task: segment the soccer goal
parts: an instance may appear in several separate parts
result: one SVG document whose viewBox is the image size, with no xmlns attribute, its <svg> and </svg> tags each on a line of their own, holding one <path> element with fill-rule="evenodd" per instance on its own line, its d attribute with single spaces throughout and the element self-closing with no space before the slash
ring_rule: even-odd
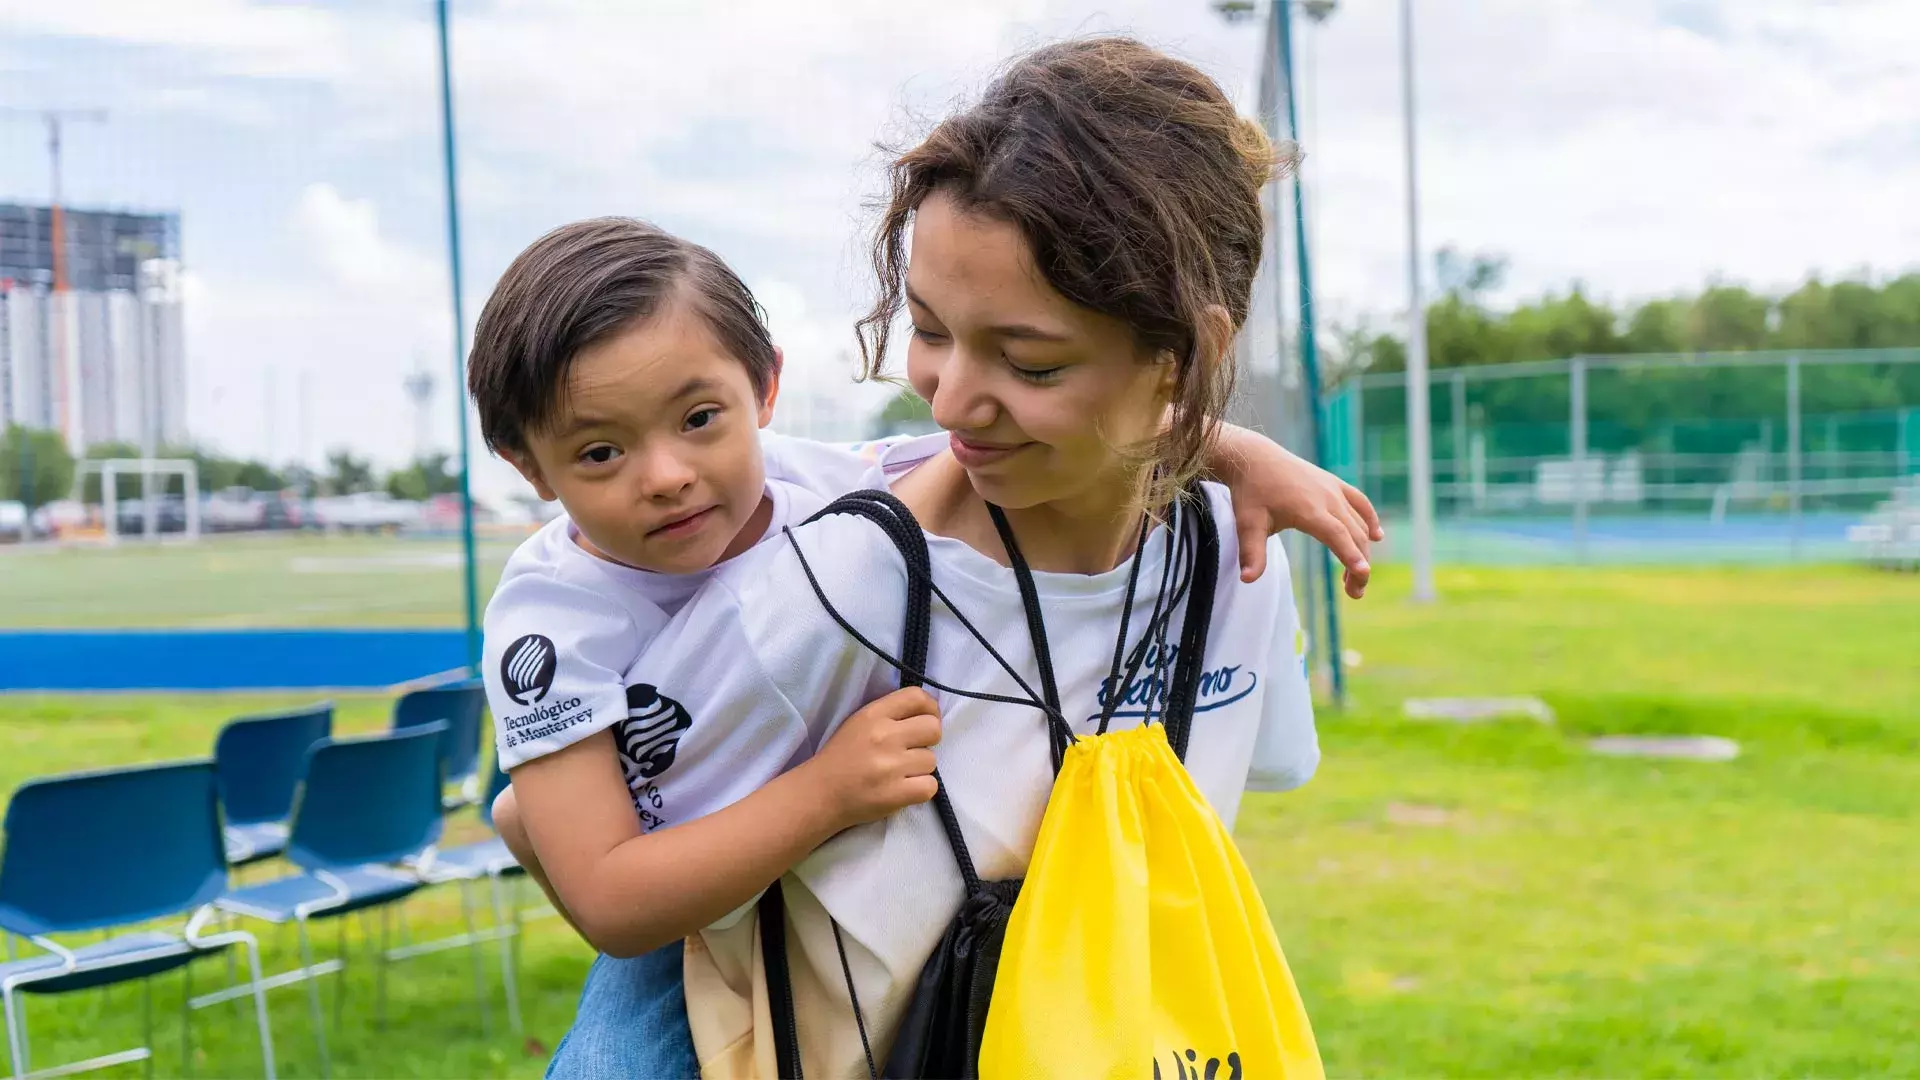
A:
<svg viewBox="0 0 1920 1080">
<path fill-rule="evenodd" d="M 81 463 L 76 475 L 76 498 L 83 492 L 86 478 L 95 472 L 99 473 L 105 536 L 109 544 L 118 543 L 125 533 L 139 538 L 158 539 L 168 532 L 178 530 L 181 539 L 191 541 L 200 538 L 200 512 L 197 467 L 192 459 L 116 458 Z M 129 515 L 124 529 L 118 495 L 118 478 L 127 475 L 140 476 L 141 495 L 136 513 Z M 182 477 L 183 497 L 178 508 L 158 494 L 170 485 L 164 482 L 174 476 Z"/>
</svg>

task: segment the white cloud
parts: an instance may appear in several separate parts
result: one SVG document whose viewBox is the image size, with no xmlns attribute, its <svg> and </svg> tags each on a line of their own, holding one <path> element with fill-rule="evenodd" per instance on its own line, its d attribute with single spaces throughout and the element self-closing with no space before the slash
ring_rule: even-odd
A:
<svg viewBox="0 0 1920 1080">
<path fill-rule="evenodd" d="M 1920 221 L 1906 192 L 1920 168 L 1920 143 L 1896 149 L 1894 133 L 1920 130 L 1920 75 L 1907 59 L 1920 49 L 1920 8 L 1900 3 L 1815 4 L 1770 0 L 1694 4 L 1691 20 L 1656 0 L 1427 0 L 1417 6 L 1423 230 L 1429 249 L 1446 242 L 1512 257 L 1514 293 L 1534 293 L 1579 279 L 1612 296 L 1638 297 L 1690 288 L 1718 272 L 1766 286 L 1788 285 L 1810 272 L 1843 273 L 1866 264 L 1889 270 L 1911 265 L 1920 247 Z M 1308 144 L 1318 205 L 1323 293 L 1378 309 L 1398 299 L 1404 272 L 1397 17 L 1391 5 L 1349 5 L 1318 35 L 1318 131 Z M 1876 161 L 1837 148 L 1862 142 L 1889 155 Z"/>
<path fill-rule="evenodd" d="M 1920 159 L 1920 5 L 1898 0 L 1417 0 L 1424 240 L 1509 255 L 1516 295 L 1581 281 L 1609 296 L 1638 297 L 1693 287 L 1714 272 L 1775 286 L 1809 273 L 1911 266 L 1920 243 L 1910 192 Z M 1216 23 L 1203 0 L 843 0 L 817 4 L 499 0 L 455 7 L 455 75 L 472 310 L 511 254 L 550 225 L 592 213 L 639 213 L 712 245 L 757 285 L 790 361 L 788 405 L 844 394 L 853 320 L 868 290 L 856 247 L 876 173 L 875 137 L 910 133 L 1021 47 L 1064 33 L 1130 28 L 1203 64 L 1234 91 L 1251 83 L 1263 36 Z M 307 370 L 313 449 L 344 439 L 396 460 L 410 451 L 412 422 L 398 383 L 419 353 L 435 371 L 449 366 L 438 159 L 437 65 L 428 5 L 170 0 L 0 0 L 16 56 L 50 46 L 82 50 L 127 100 L 101 101 L 116 113 L 199 117 L 193 134 L 245 131 L 217 152 L 193 137 L 147 153 L 175 155 L 188 259 L 207 282 L 193 313 L 197 423 L 238 450 L 291 449 L 297 371 Z M 1321 29 L 1302 27 L 1302 60 L 1314 73 L 1305 115 L 1321 309 L 1349 313 L 1397 309 L 1404 279 L 1397 5 L 1354 0 Z M 234 193 L 272 209 L 254 233 L 222 227 Z M 118 180 L 128 203 L 153 205 L 151 172 L 137 159 Z M 260 409 L 265 365 L 275 365 L 281 405 Z M 450 442 L 452 402 L 441 385 L 439 438 Z"/>
<path fill-rule="evenodd" d="M 412 303 L 420 302 L 445 278 L 444 264 L 385 238 L 380 231 L 376 204 L 369 198 L 348 199 L 328 183 L 313 183 L 303 191 L 290 219 L 294 234 L 334 284 L 353 293 Z"/>
<path fill-rule="evenodd" d="M 13 34 L 96 40 L 186 50 L 209 72 L 275 78 L 338 78 L 354 69 L 342 19 L 320 7 L 254 3 L 245 0 L 168 0 L 164 4 L 139 0 L 0 0 L 0 16 Z"/>
</svg>

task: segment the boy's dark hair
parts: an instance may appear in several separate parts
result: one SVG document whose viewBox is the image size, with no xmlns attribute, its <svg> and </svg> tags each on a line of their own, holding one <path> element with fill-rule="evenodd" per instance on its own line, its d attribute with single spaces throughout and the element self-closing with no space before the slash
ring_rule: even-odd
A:
<svg viewBox="0 0 1920 1080">
<path fill-rule="evenodd" d="M 1199 471 L 1214 426 L 1232 392 L 1232 363 L 1212 363 L 1248 316 L 1252 282 L 1264 242 L 1259 194 L 1276 164 L 1276 153 L 1258 125 L 1239 116 L 1216 82 L 1194 67 L 1126 37 L 1098 37 L 1051 44 L 1014 61 L 971 107 L 941 122 L 919 145 L 899 155 L 890 167 L 891 188 L 871 251 L 880 295 L 859 326 L 866 377 L 881 376 L 891 327 L 904 306 L 907 234 L 913 213 L 930 194 L 945 192 L 961 210 L 1012 224 L 1021 231 L 1046 282 L 1070 301 L 1126 322 L 1146 349 L 1170 354 L 1179 365 L 1170 428 L 1146 456 L 1163 467 L 1150 499 L 1157 503 Z"/>
<path fill-rule="evenodd" d="M 740 278 L 713 252 L 642 221 L 615 216 L 573 222 L 547 233 L 517 256 L 498 282 L 480 315 L 468 364 L 468 388 L 476 406 L 485 443 L 492 451 L 526 451 L 526 434 L 551 422 L 564 399 L 570 366 L 578 353 L 655 314 L 681 295 L 703 316 L 721 346 L 745 366 L 757 397 L 763 401 L 778 364 L 762 310 Z"/>
</svg>

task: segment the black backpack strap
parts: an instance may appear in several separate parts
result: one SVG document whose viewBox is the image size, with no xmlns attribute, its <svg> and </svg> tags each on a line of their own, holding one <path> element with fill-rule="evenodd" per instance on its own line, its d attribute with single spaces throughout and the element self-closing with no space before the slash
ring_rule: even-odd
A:
<svg viewBox="0 0 1920 1080">
<path fill-rule="evenodd" d="M 899 669 L 901 687 L 925 685 L 930 642 L 931 610 L 933 591 L 930 557 L 924 532 L 909 508 L 887 491 L 863 490 L 844 495 L 814 515 L 810 521 L 838 513 L 866 518 L 879 526 L 899 551 L 906 569 L 906 603 Z M 970 895 L 979 891 L 980 881 L 947 791 L 936 770 L 937 787 L 934 801 Z M 822 604 L 832 610 L 822 595 Z"/>
<path fill-rule="evenodd" d="M 785 906 L 781 882 L 777 880 L 762 893 L 757 909 L 762 955 L 773 1027 L 777 1073 L 779 1077 L 803 1080 L 803 1072 L 799 1054 L 796 1018 L 786 946 Z"/>
<path fill-rule="evenodd" d="M 925 535 L 911 511 L 889 492 L 865 489 L 840 497 L 808 520 L 816 520 L 834 513 L 864 517 L 878 525 L 900 552 L 906 571 L 906 603 L 901 656 L 896 664 L 902 688 L 924 684 L 930 643 L 931 603 L 934 590 Z M 790 972 L 786 948 L 785 905 L 778 880 L 763 894 L 759 907 L 761 943 L 775 1047 L 776 1067 L 781 1077 L 803 1077 Z M 935 803 L 970 897 L 982 888 L 951 802 L 936 769 Z M 870 1076 L 877 1076 L 877 1067 L 838 923 L 832 928 Z M 795 549 L 823 606 L 849 632 L 884 659 L 886 655 L 848 626 L 827 600 L 796 542 Z"/>
<path fill-rule="evenodd" d="M 1197 542 L 1184 622 L 1164 720 L 1170 745 L 1178 758 L 1185 762 L 1200 682 L 1205 669 L 1204 658 L 1218 582 L 1220 554 L 1220 536 L 1210 501 L 1205 491 L 1196 484 L 1187 489 L 1181 498 L 1188 503 L 1189 514 L 1184 515 L 1196 530 Z"/>
</svg>

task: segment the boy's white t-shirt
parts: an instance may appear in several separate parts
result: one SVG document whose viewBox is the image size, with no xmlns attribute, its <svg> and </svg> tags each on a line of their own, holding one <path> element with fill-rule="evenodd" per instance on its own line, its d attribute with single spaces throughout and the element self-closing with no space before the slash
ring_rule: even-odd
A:
<svg viewBox="0 0 1920 1080">
<path fill-rule="evenodd" d="M 501 768 L 511 769 L 619 723 L 622 762 L 645 821 L 644 782 L 672 762 L 685 720 L 624 686 L 624 673 L 646 645 L 713 572 L 662 574 L 607 561 L 581 549 L 573 523 L 563 514 L 521 543 L 509 560 L 484 616 L 483 671 Z M 832 497 L 859 486 L 886 443 L 831 445 L 762 432 L 761 439 L 773 514 L 767 537 L 811 514 Z"/>
<path fill-rule="evenodd" d="M 892 541 L 866 519 L 837 515 L 800 525 L 719 569 L 642 654 L 627 676 L 628 687 L 683 727 L 676 757 L 635 790 L 658 825 L 685 822 L 734 802 L 818 750 L 847 716 L 899 686 L 897 671 L 851 638 L 824 609 L 796 555 L 795 545 L 839 614 L 882 649 L 900 655 L 906 574 Z M 797 914 L 824 909 L 842 928 L 862 1007 L 878 1047 L 887 1044 L 922 966 L 962 900 L 961 878 L 936 812 L 925 804 L 841 833 L 802 862 L 785 883 L 796 932 L 789 948 L 797 989 L 819 994 L 803 1009 L 850 1010 L 830 925 Z M 1307 781 L 1319 755 L 1286 556 L 1278 540 L 1269 543 L 1267 573 L 1251 586 L 1239 581 L 1236 533 L 1227 491 L 1206 485 L 1221 547 L 1216 596 L 1186 767 L 1229 827 L 1248 786 L 1282 791 Z M 986 880 L 1023 875 L 1053 781 L 1045 727 L 1038 711 L 935 692 L 944 719 L 938 762 L 977 869 Z M 1112 658 L 1129 567 L 1094 575 L 1034 573 L 1064 711 L 1079 733 L 1094 731 Z M 928 536 L 933 578 L 1030 686 L 1039 690 L 1035 655 L 1013 572 L 957 540 Z M 928 671 L 932 680 L 971 691 L 1023 696 L 1017 685 L 936 599 Z M 751 922 L 707 930 L 700 948 L 735 989 L 751 983 Z M 1164 528 L 1145 547 L 1131 621 L 1129 648 L 1150 619 L 1168 548 Z M 944 436 L 895 443 L 862 487 L 881 487 L 942 448 Z M 1153 686 L 1135 682 L 1113 720 L 1114 730 L 1139 725 Z M 702 1054 L 747 1034 L 710 1015 L 695 1026 Z M 822 1075 L 860 1072 L 863 1061 L 827 1062 Z M 1166 638 L 1177 644 L 1183 617 L 1175 617 Z"/>
</svg>

